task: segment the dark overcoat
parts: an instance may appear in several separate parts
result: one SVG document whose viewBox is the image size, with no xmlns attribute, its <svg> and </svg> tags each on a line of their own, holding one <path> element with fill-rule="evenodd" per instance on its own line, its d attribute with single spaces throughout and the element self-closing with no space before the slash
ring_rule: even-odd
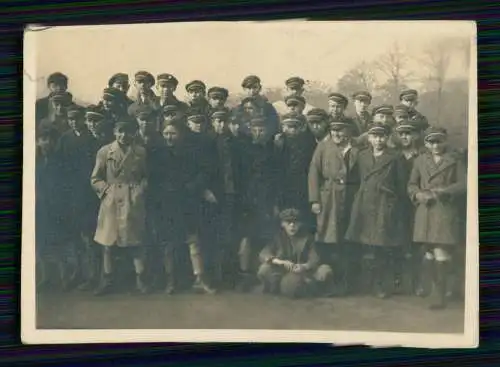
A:
<svg viewBox="0 0 500 367">
<path fill-rule="evenodd" d="M 371 118 L 370 113 L 365 111 L 365 112 L 360 115 L 358 114 L 357 113 L 353 119 L 354 122 L 357 127 L 357 134 L 360 135 L 364 133 L 368 130 L 368 127 L 371 122 Z"/>
<path fill-rule="evenodd" d="M 455 153 L 449 152 L 445 153 L 440 163 L 436 164 L 431 154 L 427 152 L 421 155 L 415 160 L 408 185 L 408 192 L 416 207 L 413 241 L 419 243 L 427 243 L 440 245 L 449 245 L 458 244 L 463 239 L 461 224 L 461 210 L 463 210 L 463 196 L 465 195 L 467 186 L 466 171 L 463 161 Z M 437 200 L 432 204 L 417 203 L 416 194 L 423 190 L 431 190 L 433 189 L 443 189 L 442 193 L 437 196 Z"/>
<path fill-rule="evenodd" d="M 144 244 L 144 234 L 146 221 L 145 204 L 145 191 L 147 186 L 146 153 L 144 148 L 136 145 L 131 145 L 125 153 L 116 141 L 103 147 L 98 151 L 95 165 L 91 178 L 91 183 L 97 195 L 101 200 L 97 227 L 94 239 L 97 243 L 107 246 L 117 245 L 122 246 L 135 246 Z"/>
<path fill-rule="evenodd" d="M 78 135 L 73 130 L 69 130 L 60 137 L 57 151 L 60 158 L 61 168 L 60 172 L 61 188 L 61 196 L 64 203 L 64 224 L 61 229 L 68 235 L 69 239 L 74 239 L 82 233 L 90 234 L 96 230 L 97 212 L 95 206 L 95 194 L 90 184 L 90 179 L 96 158 L 97 150 L 95 144 L 95 140 L 88 131 L 83 131 Z"/>
<path fill-rule="evenodd" d="M 321 211 L 317 218 L 317 241 L 327 243 L 341 243 L 344 239 L 345 234 L 351 213 L 351 209 L 354 197 L 359 185 L 359 176 L 357 164 L 357 159 L 359 152 L 358 148 L 354 147 L 351 148 L 347 158 L 344 157 L 340 148 L 330 139 L 326 139 L 319 143 L 314 153 L 311 163 L 308 176 L 309 196 L 309 202 L 312 203 L 316 202 L 321 204 Z"/>
<path fill-rule="evenodd" d="M 360 186 L 355 196 L 349 225 L 345 236 L 347 240 L 354 242 L 368 245 L 387 246 L 399 244 L 398 233 L 400 227 L 398 223 L 399 217 L 399 204 L 405 193 L 405 183 L 402 177 L 402 164 L 401 157 L 398 152 L 387 149 L 381 156 L 375 158 L 371 149 L 364 149 L 358 155 L 358 166 L 360 178 Z"/>
<path fill-rule="evenodd" d="M 299 134 L 294 137 L 283 135 L 282 142 L 276 145 L 276 152 L 279 177 L 278 188 L 279 186 L 279 200 L 278 205 L 281 209 L 290 208 L 296 208 L 300 210 L 305 214 L 309 214 L 308 185 L 308 174 L 311 161 L 315 148 L 315 140 L 311 133 L 308 131 Z"/>
</svg>

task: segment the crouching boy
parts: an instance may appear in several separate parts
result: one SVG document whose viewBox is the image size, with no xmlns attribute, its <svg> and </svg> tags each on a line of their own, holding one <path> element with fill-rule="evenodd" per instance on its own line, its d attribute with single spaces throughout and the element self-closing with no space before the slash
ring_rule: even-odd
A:
<svg viewBox="0 0 500 367">
<path fill-rule="evenodd" d="M 318 291 L 331 279 L 332 269 L 327 265 L 319 265 L 319 258 L 314 245 L 314 237 L 302 225 L 298 209 L 285 209 L 280 214 L 281 228 L 271 243 L 264 247 L 260 254 L 261 265 L 258 271 L 258 277 L 264 286 L 264 292 L 279 294 L 292 298 L 312 296 Z"/>
</svg>

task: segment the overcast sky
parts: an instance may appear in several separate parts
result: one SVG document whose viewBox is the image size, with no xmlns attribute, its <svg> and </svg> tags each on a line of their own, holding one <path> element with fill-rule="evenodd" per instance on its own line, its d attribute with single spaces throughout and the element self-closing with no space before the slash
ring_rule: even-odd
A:
<svg viewBox="0 0 500 367">
<path fill-rule="evenodd" d="M 352 66 L 364 60 L 369 61 L 376 59 L 397 41 L 413 55 L 418 55 L 432 42 L 449 37 L 472 38 L 474 29 L 472 23 L 451 22 L 312 22 L 283 21 L 279 22 L 223 22 L 152 24 L 112 26 L 58 27 L 33 33 L 36 37 L 36 71 L 29 71 L 37 82 L 38 95 L 45 95 L 46 77 L 52 72 L 61 71 L 70 77 L 70 91 L 80 100 L 93 102 L 98 99 L 110 76 L 117 72 L 126 72 L 132 77 L 137 70 L 148 70 L 154 75 L 164 72 L 173 73 L 182 85 L 178 88 L 180 97 L 184 95 L 183 85 L 193 79 L 201 79 L 209 85 L 219 85 L 227 87 L 232 92 L 239 92 L 241 80 L 248 74 L 258 74 L 266 87 L 282 86 L 286 78 L 297 75 L 310 80 L 319 80 L 332 85 Z M 453 77 L 466 77 L 461 51 L 457 50 L 453 55 L 448 76 Z M 412 67 L 416 73 L 421 71 L 421 64 L 414 62 Z"/>
</svg>

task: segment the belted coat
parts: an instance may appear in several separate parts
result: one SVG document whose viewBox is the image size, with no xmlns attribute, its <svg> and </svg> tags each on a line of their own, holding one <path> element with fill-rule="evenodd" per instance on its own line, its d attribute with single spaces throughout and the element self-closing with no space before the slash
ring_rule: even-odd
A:
<svg viewBox="0 0 500 367">
<path fill-rule="evenodd" d="M 117 245 L 122 247 L 143 245 L 146 224 L 145 211 L 145 192 L 147 185 L 146 160 L 146 153 L 144 148 L 133 144 L 124 152 L 116 141 L 103 147 L 98 151 L 95 166 L 91 176 L 91 184 L 101 201 L 98 217 L 97 227 L 94 239 L 97 243 L 107 246 Z"/>
</svg>

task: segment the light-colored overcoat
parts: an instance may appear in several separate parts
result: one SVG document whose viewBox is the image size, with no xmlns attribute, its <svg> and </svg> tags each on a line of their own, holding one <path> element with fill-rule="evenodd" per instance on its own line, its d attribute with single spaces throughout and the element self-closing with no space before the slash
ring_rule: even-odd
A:
<svg viewBox="0 0 500 367">
<path fill-rule="evenodd" d="M 408 193 L 411 199 L 416 206 L 413 241 L 418 243 L 441 244 L 449 245 L 460 243 L 463 236 L 461 225 L 463 225 L 461 220 L 463 207 L 463 200 L 466 193 L 467 182 L 466 177 L 466 171 L 463 161 L 454 152 L 446 152 L 439 164 L 435 163 L 431 154 L 427 152 L 416 157 L 408 185 Z M 423 190 L 431 190 L 434 189 L 442 189 L 435 202 L 430 204 L 419 203 L 416 199 L 416 194 Z"/>
<path fill-rule="evenodd" d="M 97 243 L 107 246 L 117 245 L 122 247 L 144 245 L 145 217 L 145 192 L 147 184 L 146 165 L 146 153 L 144 148 L 137 145 L 131 145 L 125 153 L 116 141 L 103 147 L 98 151 L 95 166 L 91 176 L 91 184 L 101 201 L 98 217 L 98 223 L 94 239 Z"/>
<path fill-rule="evenodd" d="M 316 239 L 318 242 L 331 243 L 338 243 L 343 241 L 345 232 L 349 218 L 353 197 L 357 189 L 358 185 L 356 162 L 359 151 L 356 147 L 352 147 L 348 159 L 348 165 L 346 165 L 341 149 L 330 139 L 325 139 L 318 144 L 314 153 L 309 170 L 308 180 L 309 196 L 309 203 L 321 203 L 321 211 L 317 218 L 317 230 Z"/>
</svg>

